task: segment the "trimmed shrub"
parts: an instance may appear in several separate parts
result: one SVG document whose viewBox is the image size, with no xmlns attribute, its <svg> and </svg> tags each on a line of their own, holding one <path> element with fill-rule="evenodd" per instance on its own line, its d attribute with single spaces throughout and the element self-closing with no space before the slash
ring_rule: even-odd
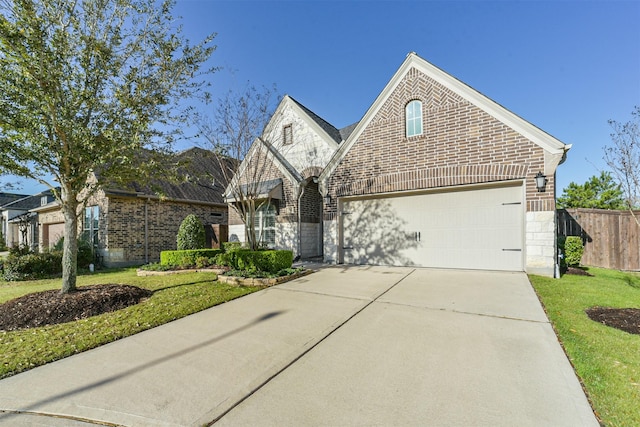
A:
<svg viewBox="0 0 640 427">
<path fill-rule="evenodd" d="M 198 249 L 196 250 L 186 250 L 162 251 L 160 255 L 160 264 L 165 265 L 188 267 L 189 266 L 196 266 L 198 258 L 216 258 L 217 255 L 222 253 L 222 250 L 218 249 Z"/>
<path fill-rule="evenodd" d="M 179 228 L 177 236 L 177 250 L 192 250 L 205 248 L 206 242 L 205 230 L 201 220 L 195 214 L 189 214 L 182 222 Z"/>
<path fill-rule="evenodd" d="M 568 266 L 579 266 L 584 250 L 583 243 L 581 237 L 577 236 L 567 236 L 564 245 L 564 258 Z"/>
<path fill-rule="evenodd" d="M 226 254 L 228 257 L 228 266 L 237 270 L 245 270 L 249 272 L 266 272 L 275 274 L 284 269 L 291 268 L 293 261 L 293 252 L 288 250 L 275 250 L 253 251 L 245 249 L 234 251 Z"/>
</svg>

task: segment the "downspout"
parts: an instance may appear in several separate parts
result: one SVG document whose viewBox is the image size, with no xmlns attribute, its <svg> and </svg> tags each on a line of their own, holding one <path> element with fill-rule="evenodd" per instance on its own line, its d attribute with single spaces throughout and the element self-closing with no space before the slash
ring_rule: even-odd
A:
<svg viewBox="0 0 640 427">
<path fill-rule="evenodd" d="M 148 197 L 145 201 L 144 208 L 144 242 L 145 260 L 145 264 L 149 264 L 149 258 L 148 237 L 148 207 L 149 199 Z"/>
<path fill-rule="evenodd" d="M 298 252 L 297 256 L 301 258 L 302 248 L 302 241 L 301 237 L 302 229 L 302 225 L 301 218 L 302 220 L 301 209 L 301 200 L 304 194 L 305 188 L 306 188 L 306 184 L 302 183 L 304 184 L 301 184 L 301 189 L 300 194 L 298 198 Z"/>
</svg>

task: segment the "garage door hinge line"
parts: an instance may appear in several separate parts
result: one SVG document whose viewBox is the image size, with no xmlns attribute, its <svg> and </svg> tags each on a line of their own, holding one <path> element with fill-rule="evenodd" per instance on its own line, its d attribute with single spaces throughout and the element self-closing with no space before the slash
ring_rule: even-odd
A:
<svg viewBox="0 0 640 427">
<path fill-rule="evenodd" d="M 337 325 L 334 329 L 328 332 L 325 336 L 318 340 L 315 344 L 308 348 L 256 387 L 236 402 L 230 407 L 206 425 L 211 427 L 226 415 L 246 400 L 295 363 L 315 348 L 334 333 L 358 315 L 409 276 L 417 270 L 413 269 L 402 277 L 388 288 L 363 306 L 353 314 L 345 320 Z"/>
</svg>

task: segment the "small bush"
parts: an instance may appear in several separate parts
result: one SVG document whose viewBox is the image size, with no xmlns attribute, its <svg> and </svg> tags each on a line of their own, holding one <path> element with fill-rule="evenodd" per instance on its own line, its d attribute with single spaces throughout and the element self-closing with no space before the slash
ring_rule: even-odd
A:
<svg viewBox="0 0 640 427">
<path fill-rule="evenodd" d="M 146 271 L 169 271 L 175 269 L 175 266 L 171 265 L 165 265 L 158 263 L 152 263 L 140 266 L 140 269 Z"/>
<path fill-rule="evenodd" d="M 58 252 L 50 252 L 48 253 L 32 253 L 20 256 L 10 255 L 5 261 L 3 267 L 3 278 L 8 281 L 25 280 L 46 278 L 52 276 L 62 273 L 62 253 Z"/>
<path fill-rule="evenodd" d="M 303 268 L 287 268 L 280 271 L 276 273 L 272 273 L 261 271 L 255 271 L 251 272 L 246 270 L 230 270 L 222 274 L 225 276 L 229 276 L 245 278 L 274 278 L 286 276 L 302 272 L 306 269 Z"/>
<path fill-rule="evenodd" d="M 206 242 L 205 230 L 201 220 L 195 214 L 189 214 L 182 222 L 179 228 L 177 238 L 177 250 L 192 250 L 205 248 Z"/>
<path fill-rule="evenodd" d="M 219 254 L 223 252 L 219 249 L 198 249 L 196 250 L 186 250 L 166 251 L 162 251 L 160 255 L 160 264 L 166 265 L 188 267 L 196 266 L 197 260 L 199 258 L 215 258 Z"/>
<path fill-rule="evenodd" d="M 77 245 L 78 252 L 77 253 L 77 267 L 87 269 L 89 268 L 89 264 L 94 263 L 95 257 L 94 250 L 92 244 L 88 240 L 84 239 L 79 239 Z M 64 237 L 61 237 L 55 244 L 49 252 L 57 252 L 62 253 L 64 245 Z"/>
<path fill-rule="evenodd" d="M 579 266 L 584 250 L 582 239 L 578 236 L 567 236 L 564 245 L 564 258 L 566 262 L 567 266 Z"/>
<path fill-rule="evenodd" d="M 0 230 L 0 252 L 3 252 L 8 250 L 7 246 L 6 245 L 4 236 L 2 232 Z"/>
<path fill-rule="evenodd" d="M 242 243 L 238 242 L 223 242 L 222 245 L 224 252 L 233 252 L 242 249 Z"/>
<path fill-rule="evenodd" d="M 78 267 L 87 269 L 89 268 L 89 264 L 94 263 L 95 256 L 93 247 L 91 243 L 84 239 L 78 240 L 77 265 Z"/>
<path fill-rule="evenodd" d="M 214 264 L 219 266 L 230 267 L 231 265 L 230 258 L 230 254 L 228 253 L 219 253 L 219 254 L 215 256 L 215 260 Z"/>
<path fill-rule="evenodd" d="M 210 257 L 200 256 L 196 258 L 195 262 L 195 266 L 198 268 L 204 268 L 215 264 L 215 257 Z"/>
</svg>

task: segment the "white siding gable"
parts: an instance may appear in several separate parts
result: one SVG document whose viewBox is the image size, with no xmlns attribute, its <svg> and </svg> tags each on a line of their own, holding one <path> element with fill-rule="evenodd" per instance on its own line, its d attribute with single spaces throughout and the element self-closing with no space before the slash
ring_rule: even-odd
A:
<svg viewBox="0 0 640 427">
<path fill-rule="evenodd" d="M 327 164 L 337 149 L 337 143 L 289 97 L 285 96 L 266 129 L 263 138 L 272 145 L 280 154 L 290 164 L 301 174 L 310 167 L 324 168 Z M 290 125 L 291 129 L 292 140 L 290 144 L 284 144 L 284 128 Z"/>
</svg>

